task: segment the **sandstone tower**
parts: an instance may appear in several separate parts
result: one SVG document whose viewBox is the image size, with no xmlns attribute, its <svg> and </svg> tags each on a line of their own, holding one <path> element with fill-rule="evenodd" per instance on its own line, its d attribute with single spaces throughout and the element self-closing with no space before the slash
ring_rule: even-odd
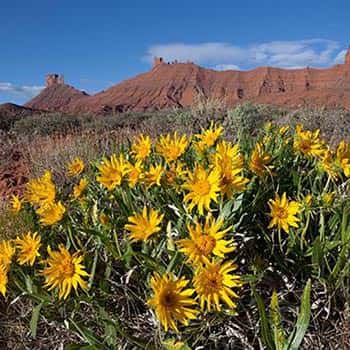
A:
<svg viewBox="0 0 350 350">
<path fill-rule="evenodd" d="M 153 67 L 156 67 L 157 66 L 165 63 L 162 57 L 154 57 L 153 63 Z"/>
<path fill-rule="evenodd" d="M 350 45 L 346 53 L 345 58 L 345 64 L 349 64 L 350 66 Z"/>
<path fill-rule="evenodd" d="M 64 84 L 64 79 L 63 75 L 53 74 L 49 74 L 47 75 L 46 76 L 46 87 L 47 87 L 58 84 Z"/>
</svg>

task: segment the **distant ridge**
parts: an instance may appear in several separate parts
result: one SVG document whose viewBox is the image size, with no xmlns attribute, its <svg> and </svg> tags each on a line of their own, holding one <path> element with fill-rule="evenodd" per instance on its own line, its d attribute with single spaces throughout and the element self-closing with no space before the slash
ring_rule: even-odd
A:
<svg viewBox="0 0 350 350">
<path fill-rule="evenodd" d="M 297 69 L 284 69 L 268 67 L 261 67 L 247 71 L 230 70 L 226 71 L 219 71 L 203 68 L 191 62 L 181 63 L 176 61 L 169 63 L 160 58 L 155 58 L 152 69 L 147 72 L 117 84 L 106 90 L 91 96 L 63 83 L 63 77 L 56 75 L 48 75 L 50 81 L 46 88 L 36 97 L 24 106 L 33 108 L 52 111 L 57 110 L 65 112 L 102 114 L 129 111 L 157 110 L 174 107 L 187 107 L 191 105 L 198 93 L 208 98 L 223 98 L 230 107 L 245 101 L 289 107 L 307 106 L 312 107 L 322 106 L 331 108 L 342 107 L 350 110 L 350 48 L 343 63 L 324 69 L 309 68 Z"/>
</svg>

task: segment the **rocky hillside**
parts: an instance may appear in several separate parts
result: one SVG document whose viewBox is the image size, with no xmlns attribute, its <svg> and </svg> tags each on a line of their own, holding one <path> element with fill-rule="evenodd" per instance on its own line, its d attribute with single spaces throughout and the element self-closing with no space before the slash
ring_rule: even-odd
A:
<svg viewBox="0 0 350 350">
<path fill-rule="evenodd" d="M 120 112 L 132 110 L 141 111 L 174 107 L 186 107 L 191 105 L 198 94 L 211 98 L 225 99 L 230 106 L 247 101 L 289 107 L 306 106 L 313 107 L 317 106 L 350 108 L 350 60 L 347 55 L 346 62 L 326 69 L 305 68 L 301 69 L 283 69 L 267 67 L 262 67 L 248 71 L 219 71 L 203 68 L 190 62 L 186 63 L 167 63 L 157 57 L 151 70 L 116 85 L 95 95 L 90 96 L 67 85 L 61 81 L 50 81 L 47 87 L 35 98 L 26 104 L 27 107 L 49 110 L 57 110 L 76 113 L 89 112 L 96 114 L 102 114 Z"/>
</svg>

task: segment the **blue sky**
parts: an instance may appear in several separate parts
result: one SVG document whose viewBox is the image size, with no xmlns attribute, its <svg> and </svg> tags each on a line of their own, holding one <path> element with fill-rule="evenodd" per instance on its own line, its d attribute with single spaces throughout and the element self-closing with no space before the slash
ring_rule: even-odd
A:
<svg viewBox="0 0 350 350">
<path fill-rule="evenodd" d="M 324 67 L 342 61 L 345 50 L 350 43 L 350 1 L 335 0 L 273 1 L 252 0 L 240 1 L 214 1 L 210 0 L 192 1 L 149 1 L 31 0 L 0 0 L 0 103 L 5 102 L 23 103 L 42 89 L 45 73 L 64 73 L 66 82 L 90 93 L 94 93 L 149 69 L 152 55 L 161 55 L 168 59 L 191 60 L 203 66 L 219 69 L 235 68 L 248 69 L 263 65 L 277 66 L 286 68 L 307 66 Z"/>
</svg>

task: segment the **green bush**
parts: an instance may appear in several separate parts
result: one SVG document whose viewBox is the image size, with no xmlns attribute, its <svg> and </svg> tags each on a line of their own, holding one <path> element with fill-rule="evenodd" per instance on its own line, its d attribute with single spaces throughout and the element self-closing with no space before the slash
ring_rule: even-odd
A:
<svg viewBox="0 0 350 350">
<path fill-rule="evenodd" d="M 16 133 L 23 134 L 36 134 L 44 136 L 55 134 L 65 134 L 82 130 L 82 124 L 81 117 L 66 115 L 59 113 L 55 113 L 53 114 L 49 114 L 35 115 L 21 119 L 15 122 L 12 131 Z"/>
</svg>

